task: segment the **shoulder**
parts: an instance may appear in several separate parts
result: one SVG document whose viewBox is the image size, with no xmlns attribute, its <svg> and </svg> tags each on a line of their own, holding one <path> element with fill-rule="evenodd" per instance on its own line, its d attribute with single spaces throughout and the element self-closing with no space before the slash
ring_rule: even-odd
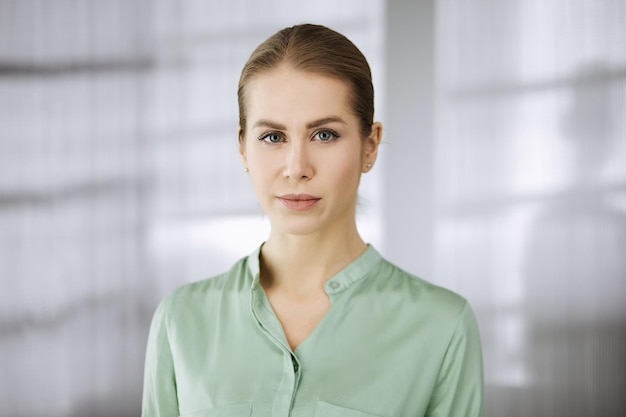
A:
<svg viewBox="0 0 626 417">
<path fill-rule="evenodd" d="M 388 279 L 388 285 L 396 288 L 399 295 L 395 301 L 396 309 L 400 309 L 404 316 L 410 317 L 407 321 L 413 328 L 427 330 L 433 344 L 438 340 L 441 344 L 441 348 L 457 343 L 468 344 L 480 352 L 480 338 L 478 324 L 473 309 L 465 297 L 447 288 L 440 286 L 421 278 L 385 261 L 390 272 Z"/>
<path fill-rule="evenodd" d="M 459 294 L 449 289 L 422 278 L 407 271 L 384 259 L 383 258 L 382 263 L 383 276 L 376 277 L 388 286 L 395 289 L 402 294 L 406 294 L 405 300 L 407 303 L 435 307 L 437 311 L 454 313 L 458 314 L 464 309 L 467 304 L 467 300 Z"/>
<path fill-rule="evenodd" d="M 437 328 L 441 330 L 447 329 L 446 333 L 452 333 L 458 325 L 462 325 L 469 319 L 473 319 L 473 312 L 466 298 L 452 290 L 441 286 L 417 276 L 382 258 L 378 267 L 366 286 L 367 290 L 378 300 L 384 300 L 384 304 L 405 319 L 403 320 L 414 324 L 420 327 Z"/>
<path fill-rule="evenodd" d="M 159 317 L 163 320 L 168 321 L 173 318 L 179 320 L 182 316 L 193 315 L 201 311 L 207 312 L 215 308 L 226 298 L 230 297 L 234 298 L 241 297 L 250 287 L 252 278 L 247 269 L 248 258 L 244 257 L 235 263 L 229 271 L 201 280 L 182 285 L 163 298 L 159 304 L 155 313 L 155 318 Z"/>
</svg>

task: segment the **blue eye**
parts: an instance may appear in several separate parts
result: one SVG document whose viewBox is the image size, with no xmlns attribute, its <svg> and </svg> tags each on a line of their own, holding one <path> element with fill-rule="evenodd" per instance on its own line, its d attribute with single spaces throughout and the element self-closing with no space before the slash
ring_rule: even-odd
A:
<svg viewBox="0 0 626 417">
<path fill-rule="evenodd" d="M 315 135 L 315 136 L 319 141 L 324 142 L 328 142 L 335 139 L 339 137 L 340 136 L 336 133 L 330 130 L 319 130 Z"/>
<path fill-rule="evenodd" d="M 278 143 L 282 141 L 282 138 L 280 134 L 276 133 L 267 133 L 259 138 L 259 139 L 268 143 Z"/>
</svg>

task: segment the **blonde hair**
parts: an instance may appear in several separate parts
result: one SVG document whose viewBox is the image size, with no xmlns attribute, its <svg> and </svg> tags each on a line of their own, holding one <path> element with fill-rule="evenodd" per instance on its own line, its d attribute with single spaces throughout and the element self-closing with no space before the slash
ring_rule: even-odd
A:
<svg viewBox="0 0 626 417">
<path fill-rule="evenodd" d="M 252 53 L 242 70 L 238 88 L 239 124 L 241 128 L 240 143 L 246 130 L 246 86 L 254 77 L 272 70 L 283 64 L 287 64 L 298 70 L 336 78 L 347 83 L 350 87 L 350 104 L 360 123 L 360 132 L 363 138 L 369 136 L 373 122 L 374 108 L 374 93 L 370 68 L 366 59 L 359 49 L 345 36 L 325 26 L 310 24 L 303 24 L 282 29 L 260 44 Z"/>
</svg>

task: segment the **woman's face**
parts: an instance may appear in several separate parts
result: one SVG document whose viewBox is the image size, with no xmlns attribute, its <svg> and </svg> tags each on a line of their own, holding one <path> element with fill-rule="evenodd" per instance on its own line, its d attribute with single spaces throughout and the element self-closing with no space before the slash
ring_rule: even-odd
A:
<svg viewBox="0 0 626 417">
<path fill-rule="evenodd" d="M 370 137 L 364 140 L 360 137 L 359 122 L 349 106 L 347 84 L 333 78 L 296 70 L 288 66 L 283 66 L 252 79 L 246 88 L 247 130 L 241 133 L 245 139 L 240 148 L 243 165 L 247 168 L 259 202 L 272 223 L 272 232 L 301 235 L 345 230 L 346 225 L 354 224 L 357 191 L 361 173 L 369 170 L 368 163 L 373 165 L 380 138 L 380 124 L 375 124 Z"/>
</svg>

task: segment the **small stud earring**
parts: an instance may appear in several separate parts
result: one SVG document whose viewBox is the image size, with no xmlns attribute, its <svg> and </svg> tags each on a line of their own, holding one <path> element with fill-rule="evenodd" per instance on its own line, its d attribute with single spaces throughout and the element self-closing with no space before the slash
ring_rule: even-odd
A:
<svg viewBox="0 0 626 417">
<path fill-rule="evenodd" d="M 372 165 L 371 163 L 367 163 L 366 166 L 367 169 L 369 169 L 373 166 Z"/>
<path fill-rule="evenodd" d="M 247 172 L 245 173 L 249 172 L 249 170 L 246 166 L 246 168 L 244 168 L 244 172 Z"/>
</svg>

